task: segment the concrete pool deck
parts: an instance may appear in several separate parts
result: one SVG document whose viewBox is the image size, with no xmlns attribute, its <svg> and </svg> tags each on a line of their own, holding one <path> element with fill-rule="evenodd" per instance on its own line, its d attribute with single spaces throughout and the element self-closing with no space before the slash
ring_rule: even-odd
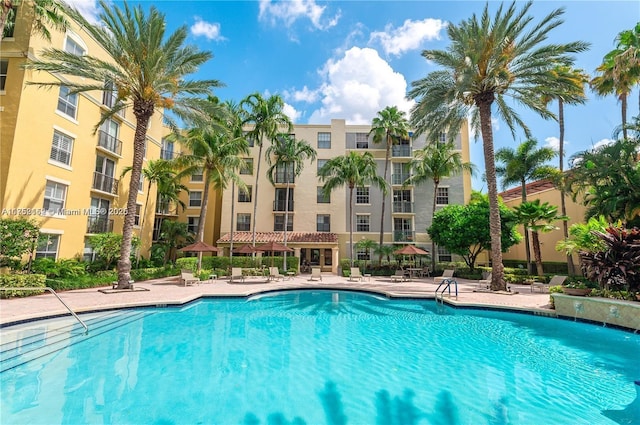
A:
<svg viewBox="0 0 640 425">
<path fill-rule="evenodd" d="M 58 292 L 59 297 L 76 313 L 141 306 L 155 306 L 182 305 L 203 297 L 228 296 L 244 297 L 260 293 L 281 290 L 310 289 L 357 290 L 377 293 L 394 298 L 418 298 L 433 299 L 437 286 L 433 282 L 433 278 L 416 278 L 406 282 L 391 282 L 390 277 L 366 277 L 360 282 L 328 273 L 322 273 L 322 281 L 309 281 L 310 275 L 298 275 L 282 281 L 266 282 L 264 278 L 247 278 L 244 283 L 230 283 L 223 278 L 196 285 L 184 286 L 180 284 L 177 276 L 151 280 L 135 283 L 134 287 L 146 290 L 127 291 L 99 292 L 111 287 L 104 287 Z M 555 311 L 549 308 L 550 296 L 526 285 L 508 285 L 512 293 L 479 292 L 477 280 L 458 279 L 458 297 L 445 293 L 445 301 L 453 305 L 495 308 L 526 311 L 549 316 L 556 316 Z M 47 293 L 41 295 L 0 300 L 0 326 L 35 319 L 69 314 L 66 308 L 53 294 Z"/>
</svg>

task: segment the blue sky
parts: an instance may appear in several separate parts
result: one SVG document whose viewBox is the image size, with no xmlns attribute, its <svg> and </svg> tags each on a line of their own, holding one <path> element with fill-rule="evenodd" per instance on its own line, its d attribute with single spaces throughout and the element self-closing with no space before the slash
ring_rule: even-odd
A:
<svg viewBox="0 0 640 425">
<path fill-rule="evenodd" d="M 287 113 L 297 123 L 327 124 L 332 118 L 342 118 L 353 124 L 369 124 L 378 110 L 395 105 L 407 112 L 412 104 L 404 97 L 412 83 L 437 68 L 420 56 L 423 49 L 445 49 L 448 44 L 446 26 L 448 22 L 457 23 L 483 11 L 484 1 L 338 1 L 320 2 L 313 0 L 271 1 L 174 1 L 129 1 L 130 5 L 141 3 L 145 10 L 153 5 L 166 14 L 169 32 L 185 24 L 189 29 L 188 42 L 213 53 L 215 57 L 202 68 L 196 77 L 218 79 L 226 85 L 215 93 L 222 99 L 240 100 L 252 92 L 282 95 L 287 105 Z M 591 43 L 590 50 L 576 56 L 576 66 L 592 75 L 606 53 L 614 48 L 615 37 L 620 31 L 633 28 L 640 19 L 640 1 L 539 1 L 532 4 L 531 13 L 537 21 L 556 8 L 565 7 L 564 24 L 551 32 L 549 41 L 559 43 L 580 40 Z M 613 130 L 621 121 L 619 104 L 613 96 L 599 98 L 587 89 L 588 102 L 584 105 L 565 108 L 567 156 L 611 139 Z M 546 121 L 523 109 L 517 108 L 540 145 L 557 146 L 558 126 L 555 121 Z M 514 138 L 504 124 L 497 119 L 494 123 L 495 147 L 516 146 L 526 138 L 520 133 Z M 68 0 L 86 14 L 95 16 L 98 10 L 95 0 Z M 471 141 L 471 161 L 484 171 L 481 141 Z M 629 118 L 638 114 L 638 89 L 629 98 Z M 478 175 L 474 180 L 474 189 L 487 190 Z M 490 2 L 491 11 L 495 11 L 500 2 Z M 556 113 L 558 105 L 552 104 L 551 109 Z"/>
</svg>

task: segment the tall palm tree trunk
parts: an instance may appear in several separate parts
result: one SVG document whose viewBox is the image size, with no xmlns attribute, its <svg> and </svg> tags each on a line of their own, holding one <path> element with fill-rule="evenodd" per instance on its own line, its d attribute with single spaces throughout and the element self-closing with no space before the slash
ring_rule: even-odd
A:
<svg viewBox="0 0 640 425">
<path fill-rule="evenodd" d="M 231 196 L 231 213 L 230 236 L 230 249 L 229 254 L 230 262 L 229 266 L 232 267 L 233 259 L 233 253 L 234 231 L 234 226 L 235 204 L 235 181 L 232 181 Z"/>
<path fill-rule="evenodd" d="M 287 232 L 288 218 L 289 184 L 289 177 L 287 174 L 286 178 L 287 178 L 285 198 L 285 206 L 284 223 L 284 227 L 283 240 L 284 246 L 287 246 Z M 286 273 L 287 269 L 287 253 L 285 250 L 283 253 L 283 269 Z"/>
<path fill-rule="evenodd" d="M 479 110 L 485 165 L 489 199 L 490 212 L 489 221 L 491 237 L 492 275 L 491 289 L 495 291 L 507 289 L 504 280 L 504 268 L 502 263 L 501 234 L 501 221 L 498 201 L 493 137 L 491 125 L 491 105 L 494 99 L 493 94 L 488 94 L 476 101 Z"/>
<path fill-rule="evenodd" d="M 622 126 L 623 137 L 626 141 L 627 139 L 627 119 L 626 121 L 627 113 L 627 95 L 623 93 L 620 97 L 621 104 Z"/>
<path fill-rule="evenodd" d="M 136 119 L 136 128 L 134 138 L 134 149 L 132 169 L 126 208 L 128 208 L 124 218 L 122 234 L 122 243 L 120 253 L 120 257 L 117 263 L 118 275 L 118 289 L 128 289 L 130 286 L 131 274 L 131 262 L 130 258 L 132 246 L 133 228 L 134 224 L 136 203 L 138 190 L 143 162 L 146 135 L 146 131 L 150 118 L 154 111 L 154 106 L 152 102 L 134 102 L 133 108 Z"/>
<path fill-rule="evenodd" d="M 538 276 L 544 276 L 543 266 L 541 258 L 540 244 L 538 232 L 533 231 L 532 234 L 533 247 L 536 266 Z"/>
<path fill-rule="evenodd" d="M 140 243 L 142 244 L 144 224 L 146 214 L 152 184 L 150 180 L 148 183 L 146 199 L 145 200 L 144 209 L 141 213 L 140 222 Z M 136 267 L 138 267 L 141 254 L 141 246 L 137 249 L 136 258 Z"/>
<path fill-rule="evenodd" d="M 208 206 L 209 192 L 210 180 L 209 171 L 205 171 L 204 179 L 205 181 L 204 183 L 202 203 L 199 219 L 197 237 L 197 241 L 204 242 L 204 234 L 205 222 Z M 202 259 L 203 253 L 198 251 L 197 272 L 199 273 L 201 269 Z"/>
<path fill-rule="evenodd" d="M 381 247 L 384 243 L 384 227 L 385 211 L 386 197 L 383 192 L 382 200 L 380 224 L 379 244 Z M 387 134 L 386 152 L 385 161 L 384 173 L 383 177 L 386 182 L 388 178 L 388 167 L 390 160 L 390 153 L 391 147 L 390 142 L 390 138 Z M 378 260 L 381 266 L 381 256 Z M 392 192 L 390 196 L 393 196 Z"/>
<path fill-rule="evenodd" d="M 434 178 L 434 193 L 432 209 L 432 223 L 435 216 L 436 211 L 437 199 L 437 190 L 439 186 L 439 180 Z M 431 244 L 431 268 L 432 272 L 435 271 L 436 257 L 436 247 L 435 242 L 432 237 Z"/>
<path fill-rule="evenodd" d="M 354 186 L 350 186 L 349 189 L 349 228 L 350 238 L 349 243 L 350 259 L 351 267 L 353 267 L 354 263 L 353 252 L 354 254 L 353 243 L 353 194 Z"/>
<path fill-rule="evenodd" d="M 531 261 L 531 249 L 530 242 L 529 231 L 526 225 L 523 225 L 524 229 L 523 234 L 524 232 L 525 251 L 527 268 L 527 273 L 529 274 L 533 273 L 533 265 Z M 521 204 L 527 201 L 526 181 L 523 178 L 521 181 Z"/>
<path fill-rule="evenodd" d="M 559 169 L 561 178 L 564 178 L 563 172 L 564 166 L 564 135 L 565 131 L 564 114 L 564 103 L 562 98 L 558 98 L 558 102 L 559 110 L 558 114 L 559 128 Z M 563 182 L 560 186 L 561 215 L 566 217 L 566 196 Z M 571 254 L 567 254 L 567 260 L 568 274 L 572 277 L 575 273 L 575 266 L 573 262 L 573 257 Z M 562 224 L 563 228 L 563 236 L 566 241 L 569 237 L 568 228 L 568 224 L 567 220 L 563 220 Z"/>
<path fill-rule="evenodd" d="M 257 159 L 257 163 L 255 183 L 254 203 L 253 207 L 252 228 L 252 244 L 255 248 L 256 242 L 256 230 L 257 218 L 256 220 L 257 215 L 258 195 L 259 192 L 258 183 L 260 172 L 260 166 L 262 158 L 262 153 L 263 145 L 261 135 L 260 139 L 259 154 Z M 254 258 L 256 253 L 253 253 Z"/>
</svg>

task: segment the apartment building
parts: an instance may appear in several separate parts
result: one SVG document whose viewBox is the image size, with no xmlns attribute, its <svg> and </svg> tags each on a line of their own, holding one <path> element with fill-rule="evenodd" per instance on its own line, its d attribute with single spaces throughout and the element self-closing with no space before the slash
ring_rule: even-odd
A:
<svg viewBox="0 0 640 425">
<path fill-rule="evenodd" d="M 129 175 L 121 177 L 123 169 L 132 164 L 135 119 L 131 110 L 126 110 L 96 128 L 102 112 L 115 104 L 114 88 L 105 82 L 105 90 L 72 95 L 66 87 L 39 88 L 27 83 L 38 82 L 69 81 L 67 76 L 23 70 L 22 66 L 28 58 L 37 58 L 43 49 L 53 46 L 80 55 L 87 54 L 107 61 L 111 59 L 91 37 L 73 21 L 66 33 L 52 31 L 50 42 L 31 31 L 32 8 L 26 5 L 17 7 L 16 21 L 13 33 L 2 41 L 0 48 L 0 212 L 2 217 L 31 216 L 41 227 L 41 232 L 46 236 L 38 246 L 36 256 L 53 258 L 94 257 L 87 237 L 104 232 L 121 232 L 129 187 Z M 135 235 L 142 237 L 142 255 L 147 255 L 150 245 L 156 197 L 154 187 L 149 197 L 149 205 L 145 207 L 147 183 L 140 180 Z M 149 124 L 145 160 L 159 158 L 162 138 L 168 131 L 163 125 L 160 113 L 156 113 Z M 144 214 L 144 229 L 139 228 Z"/>
<path fill-rule="evenodd" d="M 247 160 L 250 165 L 241 175 L 248 191 L 235 191 L 233 198 L 231 187 L 222 194 L 219 247 L 230 248 L 232 224 L 234 246 L 252 242 L 252 225 L 256 219 L 256 244 L 272 241 L 284 242 L 284 212 L 288 209 L 287 245 L 293 249 L 302 262 L 321 267 L 325 271 L 337 271 L 340 259 L 349 257 L 349 194 L 347 188 L 336 189 L 328 199 L 322 195 L 322 183 L 317 176 L 318 170 L 330 159 L 352 151 L 369 152 L 376 158 L 379 176 L 384 174 L 385 144 L 374 144 L 369 125 L 349 125 L 342 119 L 333 119 L 329 125 L 295 125 L 293 132 L 296 138 L 309 142 L 317 150 L 317 161 L 307 164 L 299 177 L 289 179 L 289 200 L 286 199 L 287 176 L 284 172 L 277 175 L 273 186 L 266 177 L 267 163 L 262 163 L 258 179 L 259 193 L 256 193 L 255 182 L 259 146 L 251 146 L 251 155 Z M 430 240 L 425 228 L 430 226 L 432 218 L 433 182 L 427 182 L 414 186 L 401 185 L 411 173 L 409 165 L 415 151 L 425 146 L 425 136 L 411 137 L 392 147 L 388 179 L 390 190 L 385 204 L 384 244 L 416 244 L 428 248 Z M 378 243 L 381 217 L 382 192 L 374 187 L 356 188 L 354 195 L 353 240 L 372 239 Z M 438 188 L 437 199 L 438 208 L 450 204 L 461 204 L 467 201 L 471 191 L 470 175 L 465 174 L 443 180 Z M 456 147 L 461 151 L 464 161 L 469 161 L 469 140 L 466 126 L 456 138 Z M 449 261 L 452 255 L 440 248 L 437 254 L 440 261 Z M 365 259 L 370 254 L 365 251 L 354 249 L 356 259 Z M 258 198 L 257 215 L 253 217 L 253 207 L 256 194 Z M 233 204 L 234 217 L 230 216 Z"/>
</svg>

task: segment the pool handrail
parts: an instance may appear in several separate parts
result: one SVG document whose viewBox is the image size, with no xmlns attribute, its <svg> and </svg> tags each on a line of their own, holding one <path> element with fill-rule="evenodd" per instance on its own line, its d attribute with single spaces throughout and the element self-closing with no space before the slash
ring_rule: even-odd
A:
<svg viewBox="0 0 640 425">
<path fill-rule="evenodd" d="M 458 284 L 456 279 L 454 278 L 447 278 L 442 281 L 437 288 L 435 292 L 435 298 L 437 303 L 438 301 L 438 296 L 439 290 L 440 292 L 440 302 L 441 300 L 443 304 L 444 303 L 443 296 L 445 291 L 448 290 L 450 296 L 451 292 L 451 284 L 454 284 L 455 290 L 455 296 L 457 300 L 458 294 Z M 440 288 L 445 284 L 444 288 L 440 291 Z"/>
<path fill-rule="evenodd" d="M 52 288 L 48 287 L 0 287 L 0 290 L 8 291 L 12 290 L 19 291 L 28 290 L 26 291 L 32 290 L 30 291 L 37 290 L 46 290 L 53 294 L 64 306 L 78 322 L 82 325 L 85 330 L 85 335 L 88 335 L 89 332 L 88 327 L 69 306 L 64 302 Z"/>
</svg>

